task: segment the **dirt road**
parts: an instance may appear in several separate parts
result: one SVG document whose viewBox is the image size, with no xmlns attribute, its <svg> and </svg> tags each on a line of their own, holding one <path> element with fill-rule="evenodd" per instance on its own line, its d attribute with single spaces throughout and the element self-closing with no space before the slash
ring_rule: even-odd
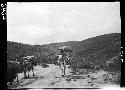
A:
<svg viewBox="0 0 125 90">
<path fill-rule="evenodd" d="M 89 72 L 91 73 L 79 75 L 74 75 L 72 74 L 70 68 L 69 70 L 68 65 L 66 71 L 66 76 L 62 77 L 62 73 L 61 69 L 57 66 L 53 64 L 47 64 L 50 66 L 46 68 L 44 68 L 40 66 L 35 66 L 35 71 L 34 69 L 35 76 L 33 77 L 31 72 L 30 75 L 31 77 L 28 79 L 23 79 L 23 73 L 18 74 L 19 76 L 19 83 L 15 83 L 10 87 L 8 88 L 18 88 L 16 89 L 21 88 L 103 88 L 105 86 L 109 86 L 109 85 L 111 86 L 112 85 L 116 87 L 118 87 L 120 86 L 116 84 L 112 81 L 115 80 L 117 78 L 119 78 L 117 74 L 116 75 L 110 74 L 108 74 L 110 73 L 102 70 L 101 70 L 97 72 L 93 73 Z"/>
</svg>

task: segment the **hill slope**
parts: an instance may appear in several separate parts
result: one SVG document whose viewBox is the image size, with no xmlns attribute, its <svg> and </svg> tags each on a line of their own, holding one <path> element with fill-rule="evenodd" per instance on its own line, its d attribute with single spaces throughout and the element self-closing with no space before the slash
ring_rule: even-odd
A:
<svg viewBox="0 0 125 90">
<path fill-rule="evenodd" d="M 54 56 L 59 53 L 58 48 L 61 46 L 69 46 L 73 52 L 72 58 L 70 62 L 69 63 L 71 64 L 72 68 L 82 68 L 94 66 L 99 66 L 101 68 L 107 67 L 106 64 L 106 62 L 113 58 L 113 57 L 118 56 L 117 60 L 114 60 L 111 64 L 115 65 L 112 67 L 116 67 L 119 71 L 120 69 L 120 58 L 119 54 L 121 51 L 121 33 L 113 33 L 109 34 L 102 35 L 95 37 L 91 38 L 81 41 L 71 41 L 58 43 L 54 43 L 42 45 L 32 45 L 22 44 L 20 43 L 7 41 L 8 59 L 14 59 L 18 57 L 19 57 L 24 54 L 27 55 L 35 55 L 42 58 L 39 59 L 44 59 L 44 61 L 48 60 L 48 61 L 53 59 L 54 61 Z M 49 56 L 49 59 L 46 58 Z M 111 66 L 110 64 L 109 66 Z"/>
<path fill-rule="evenodd" d="M 120 69 L 120 60 L 121 44 L 121 34 L 119 33 L 114 33 L 112 34 L 108 34 L 95 37 L 88 39 L 87 39 L 76 44 L 72 46 L 72 48 L 74 52 L 74 57 L 72 57 L 76 59 L 72 60 L 74 61 L 72 62 L 76 64 L 72 67 L 76 66 L 75 67 L 75 68 L 79 68 L 84 67 L 84 69 L 86 65 L 89 66 L 98 66 L 102 68 L 105 68 L 106 66 L 106 62 L 116 56 L 117 56 L 119 57 L 115 60 L 114 61 L 116 65 L 113 67 L 116 67 L 119 71 Z M 114 63 L 110 63 L 113 64 L 114 66 Z M 110 64 L 109 66 L 111 66 Z"/>
</svg>

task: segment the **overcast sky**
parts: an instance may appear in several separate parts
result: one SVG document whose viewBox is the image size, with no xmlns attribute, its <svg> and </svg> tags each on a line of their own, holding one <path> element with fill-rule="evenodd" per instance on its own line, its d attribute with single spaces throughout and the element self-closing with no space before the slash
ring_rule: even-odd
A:
<svg viewBox="0 0 125 90">
<path fill-rule="evenodd" d="M 44 44 L 60 42 L 69 41 L 75 41 L 82 40 L 96 36 L 111 33 L 120 33 L 121 31 L 120 7 L 120 2 L 35 2 L 23 3 L 11 2 L 7 2 L 7 40 L 31 44 Z"/>
</svg>

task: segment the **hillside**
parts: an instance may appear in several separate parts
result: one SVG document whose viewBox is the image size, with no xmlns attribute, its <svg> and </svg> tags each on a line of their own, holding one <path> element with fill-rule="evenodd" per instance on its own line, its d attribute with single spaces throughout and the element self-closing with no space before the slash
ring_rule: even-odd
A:
<svg viewBox="0 0 125 90">
<path fill-rule="evenodd" d="M 119 57 L 118 60 L 114 60 L 112 64 L 115 65 L 112 67 L 118 68 L 116 69 L 120 70 L 120 60 L 120 56 L 117 55 L 120 53 L 121 49 L 121 33 L 110 33 L 112 34 L 107 34 L 98 36 L 84 40 L 80 41 L 71 41 L 58 43 L 54 43 L 41 45 L 32 45 L 22 44 L 20 43 L 7 41 L 7 47 L 8 53 L 7 55 L 8 59 L 12 59 L 10 60 L 20 57 L 22 55 L 34 55 L 38 56 L 40 60 L 44 60 L 47 64 L 47 62 L 52 63 L 49 61 L 55 61 L 54 58 L 55 54 L 57 54 L 59 53 L 58 48 L 61 46 L 69 46 L 73 52 L 72 58 L 70 62 L 69 63 L 71 64 L 72 68 L 81 68 L 99 66 L 100 68 L 104 68 L 107 67 L 106 64 L 106 62 L 116 56 L 118 56 Z M 49 57 L 49 58 L 46 57 L 50 56 Z M 110 64 L 109 66 L 111 66 Z"/>
<path fill-rule="evenodd" d="M 104 69 L 106 67 L 107 69 L 106 65 L 106 62 L 116 56 L 118 56 L 119 58 L 116 60 L 113 61 L 116 62 L 111 64 L 115 65 L 114 64 L 116 65 L 112 67 L 119 70 L 120 70 L 120 55 L 119 54 L 121 51 L 121 34 L 119 33 L 114 33 L 112 34 L 108 34 L 95 37 L 84 40 L 72 46 L 72 48 L 74 52 L 74 58 L 73 63 L 75 63 L 75 68 L 81 68 L 82 66 L 85 67 L 86 65 L 91 66 L 99 66 L 99 67 Z M 78 61 L 79 59 L 79 63 Z"/>
<path fill-rule="evenodd" d="M 38 57 L 38 58 L 42 60 L 42 59 L 46 58 L 44 57 L 52 53 L 49 49 L 43 46 L 37 45 L 32 45 L 24 44 L 16 42 L 7 41 L 7 52 L 8 50 L 7 55 L 7 60 L 15 60 L 16 58 L 20 58 L 24 56 L 30 55 L 34 55 Z"/>
<path fill-rule="evenodd" d="M 110 68 L 108 69 L 112 70 L 110 69 L 120 70 L 120 55 L 118 55 L 121 51 L 121 34 L 119 33 L 110 33 L 112 34 L 107 34 L 98 36 L 81 41 L 73 41 L 58 43 L 54 43 L 46 45 L 47 48 L 53 51 L 55 52 L 53 53 L 58 53 L 58 48 L 61 46 L 70 46 L 73 52 L 72 59 L 70 63 L 73 69 L 74 68 L 86 68 L 84 67 L 88 68 L 97 66 L 102 69 Z M 112 63 L 108 66 L 113 66 L 111 67 L 106 66 L 106 62 L 111 61 L 109 60 L 113 58 L 114 57 L 117 56 L 118 56 L 118 59 L 113 61 L 115 63 Z"/>
</svg>

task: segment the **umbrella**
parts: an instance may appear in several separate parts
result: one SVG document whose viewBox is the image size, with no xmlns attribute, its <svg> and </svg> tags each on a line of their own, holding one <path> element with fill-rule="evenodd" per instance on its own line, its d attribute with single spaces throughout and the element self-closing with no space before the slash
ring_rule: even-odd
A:
<svg viewBox="0 0 125 90">
<path fill-rule="evenodd" d="M 65 46 L 61 46 L 63 47 L 59 47 L 59 50 L 63 50 L 66 51 L 71 52 L 73 51 L 69 48 L 71 47 Z"/>
</svg>

